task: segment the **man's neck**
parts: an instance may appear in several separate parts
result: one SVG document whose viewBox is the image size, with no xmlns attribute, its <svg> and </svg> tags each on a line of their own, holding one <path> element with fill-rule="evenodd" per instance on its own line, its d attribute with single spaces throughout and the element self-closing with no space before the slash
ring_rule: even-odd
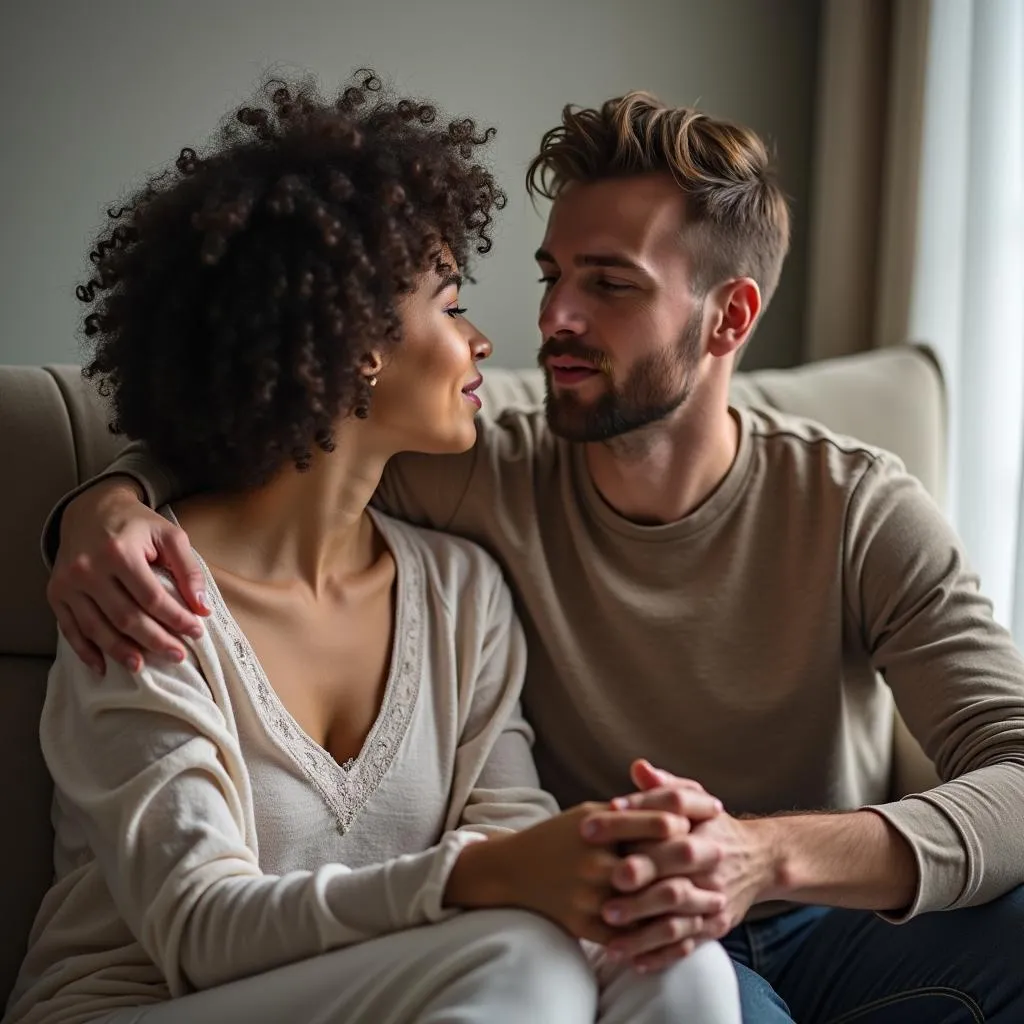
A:
<svg viewBox="0 0 1024 1024">
<path fill-rule="evenodd" d="M 640 525 L 662 525 L 680 520 L 700 506 L 719 486 L 735 460 L 739 443 L 739 424 L 727 405 L 727 397 L 714 394 L 694 394 L 670 419 L 610 441 L 587 444 L 585 448 L 586 465 L 596 489 L 606 503 L 621 516 Z"/>
</svg>

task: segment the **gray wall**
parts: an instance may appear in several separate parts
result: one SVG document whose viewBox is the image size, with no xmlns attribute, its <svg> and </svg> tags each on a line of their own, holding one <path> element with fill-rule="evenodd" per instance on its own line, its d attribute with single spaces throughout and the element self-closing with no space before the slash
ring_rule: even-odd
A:
<svg viewBox="0 0 1024 1024">
<path fill-rule="evenodd" d="M 786 365 L 799 361 L 802 345 L 808 199 L 819 0 L 429 0 L 333 0 L 6 0 L 0 7 L 0 92 L 5 110 L 0 159 L 0 363 L 30 364 L 80 360 L 77 331 L 82 311 L 72 292 L 89 267 L 84 256 L 105 204 L 167 162 L 182 145 L 201 143 L 222 114 L 247 95 L 263 69 L 272 65 L 311 70 L 330 88 L 360 65 L 372 65 L 400 89 L 434 97 L 451 113 L 473 114 L 499 126 L 493 159 L 511 198 L 496 235 L 495 252 L 478 265 L 480 284 L 464 291 L 471 315 L 496 343 L 495 363 L 531 366 L 537 335 L 534 318 L 539 291 L 531 255 L 542 234 L 542 221 L 523 196 L 522 174 L 543 130 L 555 122 L 565 101 L 592 105 L 635 86 L 745 122 L 773 140 L 797 217 L 794 245 L 781 286 L 744 365 Z"/>
</svg>

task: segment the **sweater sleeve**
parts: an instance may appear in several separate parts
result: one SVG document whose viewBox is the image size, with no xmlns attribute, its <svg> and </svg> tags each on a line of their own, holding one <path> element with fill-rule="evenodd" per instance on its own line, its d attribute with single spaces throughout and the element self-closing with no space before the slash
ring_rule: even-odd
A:
<svg viewBox="0 0 1024 1024">
<path fill-rule="evenodd" d="M 540 822 L 559 810 L 553 797 L 541 788 L 532 754 L 533 732 L 521 713 L 520 698 L 526 667 L 526 643 L 522 628 L 514 610 L 510 592 L 496 564 L 487 559 L 491 584 L 483 620 L 482 640 L 476 671 L 464 681 L 463 722 L 456 757 L 452 807 L 454 824 L 485 835 L 521 829 Z"/>
<path fill-rule="evenodd" d="M 932 790 L 873 808 L 903 835 L 913 850 L 919 870 L 918 888 L 912 905 L 892 920 L 906 920 L 922 912 L 966 907 L 988 902 L 1024 882 L 1020 837 L 1024 829 L 1024 661 L 1007 632 L 994 621 L 990 602 L 983 597 L 954 531 L 920 484 L 889 456 L 878 456 L 863 477 L 849 506 L 845 576 L 846 596 L 873 664 L 889 685 L 905 722 L 934 764 L 942 783 Z"/>
<path fill-rule="evenodd" d="M 438 920 L 453 912 L 441 908 L 447 877 L 463 846 L 483 837 L 472 832 L 448 832 L 434 848 L 353 870 L 339 863 L 277 876 L 261 872 L 256 854 L 248 780 L 234 727 L 199 668 L 208 639 L 197 641 L 197 656 L 181 664 L 149 664 L 135 675 L 112 662 L 101 685 L 62 638 L 50 677 L 41 723 L 42 748 L 60 799 L 80 824 L 121 916 L 166 978 L 172 995 L 214 986 L 331 949 Z"/>
</svg>

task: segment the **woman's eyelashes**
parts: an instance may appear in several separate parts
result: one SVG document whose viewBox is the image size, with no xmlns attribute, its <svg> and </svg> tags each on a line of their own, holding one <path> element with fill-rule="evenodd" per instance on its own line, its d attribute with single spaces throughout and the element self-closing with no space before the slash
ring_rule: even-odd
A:
<svg viewBox="0 0 1024 1024">
<path fill-rule="evenodd" d="M 451 319 L 456 319 L 462 316 L 467 312 L 467 307 L 448 307 L 445 312 Z"/>
</svg>

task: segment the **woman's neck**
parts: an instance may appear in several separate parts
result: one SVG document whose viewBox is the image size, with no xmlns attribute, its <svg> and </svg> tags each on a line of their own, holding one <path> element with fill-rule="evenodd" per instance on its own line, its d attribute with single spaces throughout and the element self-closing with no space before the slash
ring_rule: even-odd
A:
<svg viewBox="0 0 1024 1024">
<path fill-rule="evenodd" d="M 330 453 L 315 449 L 309 470 L 301 471 L 289 464 L 263 487 L 243 492 L 202 494 L 175 505 L 176 513 L 196 549 L 215 567 L 249 580 L 272 583 L 299 580 L 318 595 L 332 582 L 363 573 L 379 558 L 379 548 L 367 507 L 378 485 L 387 460 L 385 456 L 367 454 L 363 446 L 340 444 Z"/>
</svg>

